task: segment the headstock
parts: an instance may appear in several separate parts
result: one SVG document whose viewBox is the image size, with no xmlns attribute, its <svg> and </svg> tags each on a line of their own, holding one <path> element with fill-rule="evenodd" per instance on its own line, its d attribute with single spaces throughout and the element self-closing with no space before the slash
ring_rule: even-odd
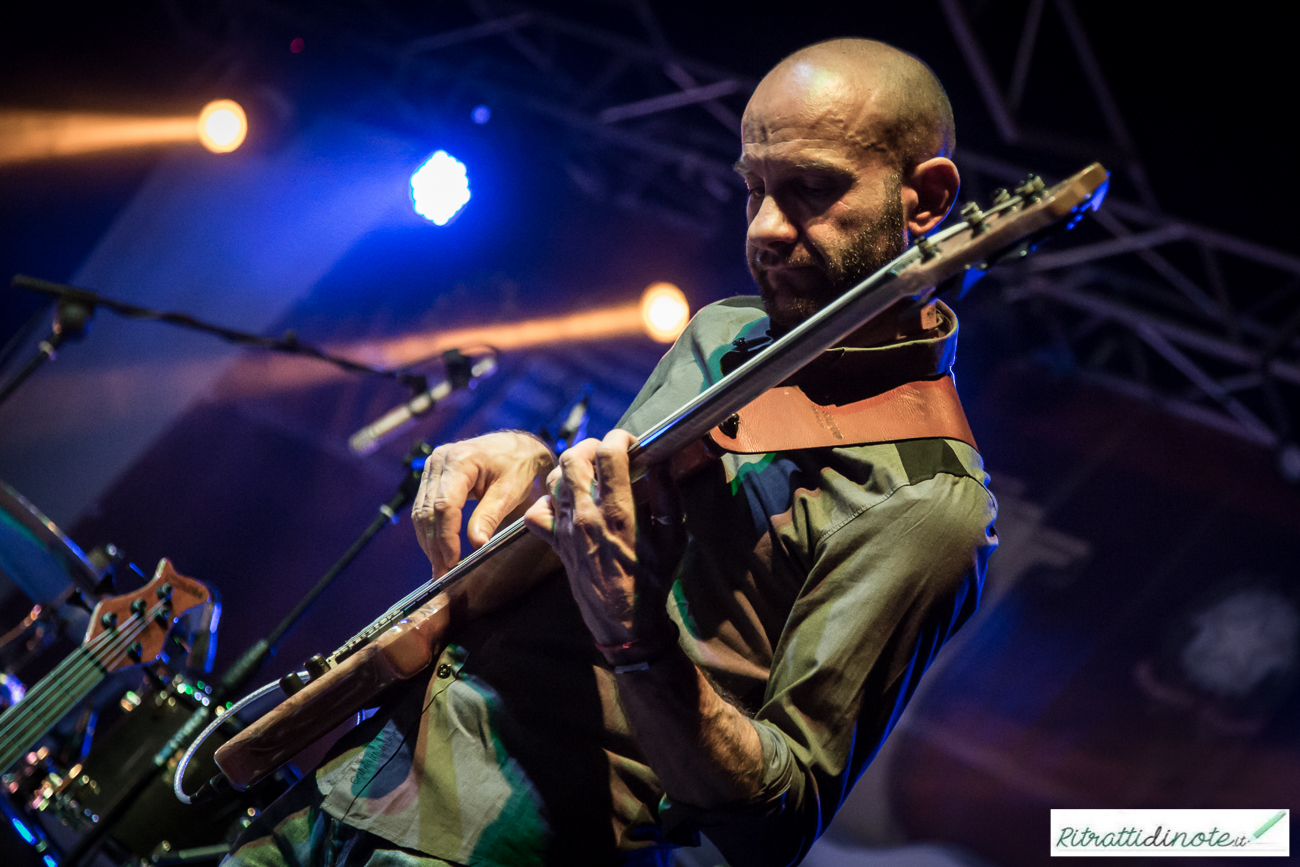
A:
<svg viewBox="0 0 1300 867">
<path fill-rule="evenodd" d="M 156 659 L 162 651 L 164 642 L 171 627 L 181 615 L 209 600 L 210 592 L 202 583 L 176 573 L 170 561 L 164 558 L 159 563 L 153 578 L 143 587 L 133 592 L 101 600 L 92 611 L 90 623 L 83 644 L 106 672 Z"/>
<path fill-rule="evenodd" d="M 1099 207 L 1108 189 L 1109 174 L 1099 163 L 1093 164 L 1049 189 L 1040 178 L 1032 175 L 1013 191 L 997 190 L 988 211 L 971 202 L 960 210 L 962 221 L 931 236 L 917 239 L 913 250 L 903 256 L 893 271 L 900 290 L 911 289 L 913 294 L 922 294 L 927 287 L 940 286 L 942 292 L 954 287 L 963 293 L 986 272 L 990 265 L 1027 255 L 1048 235 L 1071 229 L 1086 213 Z"/>
</svg>

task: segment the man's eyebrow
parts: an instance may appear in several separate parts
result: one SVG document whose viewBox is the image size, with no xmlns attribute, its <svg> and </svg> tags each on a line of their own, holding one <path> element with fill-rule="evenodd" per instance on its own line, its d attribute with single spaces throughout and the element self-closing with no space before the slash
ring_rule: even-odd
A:
<svg viewBox="0 0 1300 867">
<path fill-rule="evenodd" d="M 791 163 L 788 168 L 800 172 L 814 172 L 845 177 L 850 177 L 855 174 L 851 169 L 836 163 L 814 160 Z M 743 157 L 735 162 L 731 168 L 738 173 L 743 175 L 753 171 Z"/>
<path fill-rule="evenodd" d="M 841 176 L 853 176 L 854 172 L 841 164 L 813 160 L 813 161 L 798 162 L 794 163 L 792 167 L 797 171 L 808 172 L 816 172 Z"/>
</svg>

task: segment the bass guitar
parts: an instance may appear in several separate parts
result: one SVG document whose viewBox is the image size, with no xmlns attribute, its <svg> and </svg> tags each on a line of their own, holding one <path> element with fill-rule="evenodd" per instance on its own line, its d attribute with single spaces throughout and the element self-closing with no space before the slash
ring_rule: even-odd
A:
<svg viewBox="0 0 1300 867">
<path fill-rule="evenodd" d="M 155 661 L 161 653 L 170 628 L 182 614 L 210 601 L 210 592 L 202 583 L 178 574 L 168 560 L 162 559 L 151 581 L 137 591 L 100 600 L 92 610 L 86 634 L 81 645 L 29 690 L 22 700 L 0 715 L 0 773 L 10 768 L 34 743 L 98 686 L 111 671 Z"/>
<path fill-rule="evenodd" d="M 1000 191 L 987 211 L 969 203 L 961 212 L 962 222 L 918 240 L 907 252 L 780 338 L 638 438 L 629 453 L 634 478 L 711 434 L 719 441 L 729 438 L 729 419 L 877 315 L 898 303 L 913 298 L 919 307 L 950 286 L 964 291 L 994 263 L 1028 254 L 1048 233 L 1071 227 L 1103 201 L 1109 176 L 1100 164 L 1094 164 L 1050 188 L 1033 176 L 1012 192 Z M 216 751 L 215 760 L 230 783 L 239 790 L 251 786 L 362 709 L 376 704 L 376 697 L 395 682 L 412 677 L 430 664 L 450 619 L 450 606 L 464 607 L 469 614 L 492 608 L 494 579 L 515 569 L 538 575 L 558 564 L 545 544 L 528 534 L 521 519 L 506 527 L 443 576 L 421 585 L 333 653 L 312 658 L 306 666 L 310 681 L 304 686 L 296 674 L 281 681 L 288 698 Z"/>
</svg>

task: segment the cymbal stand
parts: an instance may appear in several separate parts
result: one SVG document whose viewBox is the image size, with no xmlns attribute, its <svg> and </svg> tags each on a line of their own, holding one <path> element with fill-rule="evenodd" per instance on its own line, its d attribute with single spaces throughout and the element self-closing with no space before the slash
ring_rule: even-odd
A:
<svg viewBox="0 0 1300 867">
<path fill-rule="evenodd" d="M 45 362 L 54 358 L 64 341 L 70 339 L 80 339 L 86 333 L 94 308 L 75 298 L 60 298 L 57 304 L 54 320 L 50 334 L 39 343 L 37 352 L 19 372 L 7 383 L 0 387 L 0 405 Z"/>
</svg>

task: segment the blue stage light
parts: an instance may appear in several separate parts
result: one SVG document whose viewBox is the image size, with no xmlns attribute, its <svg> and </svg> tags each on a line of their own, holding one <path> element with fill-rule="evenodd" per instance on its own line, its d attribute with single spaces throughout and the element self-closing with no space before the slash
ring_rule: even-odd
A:
<svg viewBox="0 0 1300 867">
<path fill-rule="evenodd" d="M 471 197 L 466 168 L 462 163 L 444 151 L 440 150 L 432 154 L 413 174 L 410 181 L 410 193 L 414 209 L 420 215 L 439 226 L 447 224 L 459 213 Z"/>
<path fill-rule="evenodd" d="M 478 105 L 471 113 L 472 120 L 479 125 L 484 125 L 490 121 L 492 114 L 490 107 L 486 105 Z"/>
</svg>

